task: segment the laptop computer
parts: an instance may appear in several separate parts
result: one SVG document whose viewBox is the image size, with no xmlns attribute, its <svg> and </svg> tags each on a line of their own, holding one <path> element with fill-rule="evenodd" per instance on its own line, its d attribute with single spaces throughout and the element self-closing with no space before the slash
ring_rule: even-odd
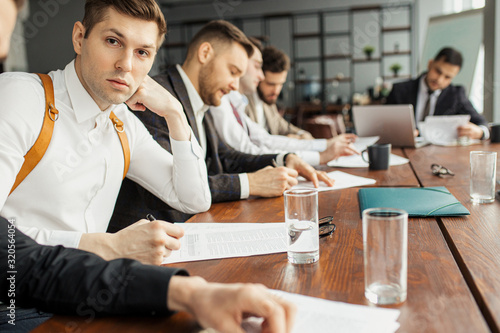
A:
<svg viewBox="0 0 500 333">
<path fill-rule="evenodd" d="M 372 136 L 380 136 L 378 143 L 389 143 L 396 147 L 420 147 L 428 143 L 414 137 L 414 132 L 416 128 L 415 124 L 413 106 L 410 104 L 406 105 L 381 105 L 353 106 L 353 117 L 356 134 L 361 137 Z"/>
</svg>

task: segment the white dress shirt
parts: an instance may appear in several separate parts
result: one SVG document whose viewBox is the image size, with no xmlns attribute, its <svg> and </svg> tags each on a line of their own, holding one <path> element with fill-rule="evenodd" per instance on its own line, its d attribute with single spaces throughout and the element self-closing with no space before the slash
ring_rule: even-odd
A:
<svg viewBox="0 0 500 333">
<path fill-rule="evenodd" d="M 177 64 L 176 67 L 185 85 L 191 104 L 195 117 L 198 130 L 200 144 L 203 149 L 205 157 L 206 156 L 207 146 L 207 140 L 205 130 L 203 124 L 203 120 L 206 112 L 209 108 L 209 106 L 205 104 L 201 98 L 187 75 L 183 70 L 181 66 Z"/>
<path fill-rule="evenodd" d="M 309 140 L 300 140 L 278 135 L 272 135 L 258 124 L 254 122 L 246 115 L 245 111 L 248 101 L 246 97 L 237 91 L 233 91 L 222 98 L 221 105 L 217 107 L 211 106 L 210 109 L 214 118 L 216 128 L 220 136 L 232 147 L 237 150 L 245 153 L 258 155 L 263 154 L 284 154 L 290 152 L 294 152 L 309 164 L 314 165 L 319 165 L 320 161 L 320 157 L 319 152 L 324 151 L 327 147 L 327 140 L 323 139 Z M 241 120 L 241 125 L 234 114 L 232 106 L 234 106 Z"/>
<path fill-rule="evenodd" d="M 207 210 L 210 206 L 211 200 L 203 154 L 193 134 L 190 141 L 171 141 L 173 155 L 164 150 L 151 136 L 143 124 L 127 108 L 125 104 L 113 105 L 102 112 L 82 85 L 77 75 L 73 60 L 65 69 L 49 73 L 53 81 L 55 94 L 55 103 L 60 115 L 55 124 L 51 142 L 41 161 L 9 197 L 9 193 L 24 161 L 24 157 L 39 135 L 43 120 L 45 108 L 44 90 L 37 75 L 22 73 L 7 73 L 0 75 L 0 162 L 0 215 L 6 218 L 13 218 L 17 227 L 40 243 L 51 245 L 61 244 L 70 247 L 78 247 L 82 233 L 106 232 L 122 181 L 124 166 L 123 150 L 116 132 L 109 118 L 111 110 L 124 124 L 130 148 L 130 167 L 126 177 L 141 185 L 174 208 L 187 213 L 195 213 Z"/>
<path fill-rule="evenodd" d="M 429 89 L 425 82 L 426 74 L 420 79 L 419 86 L 419 90 L 417 98 L 416 111 L 416 119 L 417 123 L 421 121 L 425 121 L 426 120 L 421 118 L 423 118 L 424 109 L 429 95 L 428 91 Z M 430 100 L 429 116 L 434 115 L 436 103 L 438 98 L 443 90 L 435 90 L 432 94 Z"/>
<path fill-rule="evenodd" d="M 198 132 L 200 139 L 204 152 L 204 156 L 206 156 L 207 144 L 207 140 L 205 130 L 203 125 L 203 121 L 205 114 L 209 107 L 204 104 L 199 94 L 196 90 L 186 73 L 183 70 L 181 66 L 177 64 L 176 67 L 182 79 L 188 93 L 188 96 L 195 115 L 196 123 L 198 128 Z M 240 191 L 241 189 L 240 198 L 245 199 L 250 196 L 250 186 L 247 173 L 238 174 L 240 182 Z M 281 166 L 283 163 L 283 157 L 281 157 Z"/>
<path fill-rule="evenodd" d="M 253 94 L 253 99 L 255 102 L 255 108 L 257 120 L 257 124 L 263 128 L 264 129 L 269 130 L 268 126 L 267 125 L 267 121 L 264 112 L 263 106 L 263 102 L 256 91 Z"/>
</svg>

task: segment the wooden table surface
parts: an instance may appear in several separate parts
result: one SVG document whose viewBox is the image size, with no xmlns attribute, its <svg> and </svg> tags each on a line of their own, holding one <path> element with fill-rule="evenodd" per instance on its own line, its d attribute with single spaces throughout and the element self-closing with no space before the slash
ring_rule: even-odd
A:
<svg viewBox="0 0 500 333">
<path fill-rule="evenodd" d="M 471 212 L 471 216 L 450 218 L 410 218 L 408 230 L 408 300 L 397 308 L 401 310 L 399 332 L 498 332 L 500 320 L 500 201 L 485 205 L 471 205 L 468 195 L 468 155 L 470 150 L 491 150 L 500 151 L 500 145 L 485 145 L 470 147 L 437 147 L 431 146 L 418 149 L 406 149 L 397 153 L 410 159 L 411 165 L 392 167 L 387 171 L 370 171 L 366 169 L 338 169 L 358 175 L 377 179 L 377 186 L 446 186 Z M 319 216 L 333 215 L 337 228 L 334 234 L 320 240 L 320 262 L 310 265 L 293 265 L 288 263 L 285 253 L 269 255 L 182 263 L 168 265 L 174 267 L 184 267 L 193 275 L 199 275 L 212 282 L 256 282 L 264 284 L 271 288 L 348 303 L 369 305 L 364 296 L 362 229 L 356 188 L 335 191 L 321 192 L 319 196 Z M 171 318 L 104 318 L 86 322 L 83 318 L 57 316 L 40 326 L 34 332 L 196 332 L 200 329 L 189 315 L 181 313 Z M 233 202 L 214 204 L 209 211 L 195 216 L 188 222 L 284 222 L 283 207 L 283 197 L 269 199 L 259 198 Z M 443 164 L 458 174 L 450 179 L 442 179 L 431 174 L 429 161 Z"/>
<path fill-rule="evenodd" d="M 500 197 L 491 204 L 473 204 L 470 200 L 470 173 L 469 152 L 474 151 L 497 151 L 497 180 L 500 180 L 500 144 L 493 144 L 486 142 L 479 145 L 473 145 L 465 147 L 443 147 L 429 146 L 418 149 L 405 149 L 405 153 L 410 160 L 422 185 L 427 186 L 446 186 L 455 197 L 470 211 L 471 215 L 462 217 L 447 217 L 437 219 L 443 234 L 468 285 L 490 328 L 494 332 L 500 332 Z M 431 163 L 437 163 L 445 166 L 454 172 L 456 176 L 442 178 L 434 176 L 430 170 Z M 500 188 L 497 183 L 497 190 Z"/>
<path fill-rule="evenodd" d="M 416 149 L 404 149 L 405 157 L 409 158 L 412 166 L 421 185 L 425 187 L 432 186 L 469 185 L 470 173 L 470 151 L 495 151 L 499 152 L 497 159 L 497 165 L 499 165 L 500 159 L 500 144 L 493 144 L 486 142 L 484 143 L 467 146 L 442 147 L 431 145 Z M 449 169 L 455 173 L 455 177 L 445 177 L 441 178 L 434 175 L 431 171 L 431 164 L 439 164 Z M 497 172 L 500 171 L 497 166 Z"/>
</svg>

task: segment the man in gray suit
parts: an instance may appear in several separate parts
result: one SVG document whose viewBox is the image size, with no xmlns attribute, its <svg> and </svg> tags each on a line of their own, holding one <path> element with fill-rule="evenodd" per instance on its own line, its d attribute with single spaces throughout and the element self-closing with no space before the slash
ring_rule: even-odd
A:
<svg viewBox="0 0 500 333">
<path fill-rule="evenodd" d="M 251 196 L 273 197 L 282 195 L 283 191 L 297 184 L 296 176 L 301 175 L 311 180 L 318 186 L 318 181 L 323 181 L 329 185 L 333 185 L 333 181 L 323 171 L 318 171 L 294 154 L 253 155 L 242 153 L 231 148 L 217 134 L 211 113 L 206 111 L 210 105 L 218 106 L 223 95 L 238 89 L 239 79 L 244 73 L 247 67 L 248 58 L 252 55 L 253 45 L 240 30 L 228 22 L 219 20 L 210 22 L 197 33 L 189 44 L 186 60 L 182 66 L 178 65 L 167 70 L 167 72 L 154 78 L 181 102 L 193 132 L 203 148 L 209 176 L 209 184 L 213 202 L 218 202 L 245 199 Z M 132 221 L 131 216 L 143 216 L 147 213 L 157 214 L 157 218 L 173 221 L 184 221 L 191 216 L 171 209 L 137 184 L 130 181 L 124 181 L 109 231 L 114 231 L 122 227 L 122 221 Z M 162 147 L 170 151 L 170 143 L 169 130 L 164 120 L 151 112 L 135 112 Z"/>
<path fill-rule="evenodd" d="M 282 135 L 298 139 L 306 139 L 310 140 L 315 138 L 310 133 L 291 124 L 282 117 L 279 112 L 276 103 L 279 96 L 286 81 L 290 65 L 289 57 L 282 51 L 272 46 L 268 46 L 262 51 L 263 64 L 262 68 L 265 78 L 260 82 L 256 93 L 248 94 L 247 96 L 249 103 L 245 111 L 251 120 L 257 123 L 267 130 L 271 135 Z"/>
</svg>

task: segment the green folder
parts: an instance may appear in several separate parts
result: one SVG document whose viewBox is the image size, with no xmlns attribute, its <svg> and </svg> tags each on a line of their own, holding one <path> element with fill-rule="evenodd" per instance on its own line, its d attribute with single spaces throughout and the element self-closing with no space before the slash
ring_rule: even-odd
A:
<svg viewBox="0 0 500 333">
<path fill-rule="evenodd" d="M 392 208 L 396 208 L 404 210 L 412 217 L 445 216 L 455 216 L 470 215 L 470 213 L 444 186 L 439 187 L 413 188 L 366 188 L 360 189 L 358 193 L 361 213 L 364 209 L 381 207 Z"/>
</svg>

